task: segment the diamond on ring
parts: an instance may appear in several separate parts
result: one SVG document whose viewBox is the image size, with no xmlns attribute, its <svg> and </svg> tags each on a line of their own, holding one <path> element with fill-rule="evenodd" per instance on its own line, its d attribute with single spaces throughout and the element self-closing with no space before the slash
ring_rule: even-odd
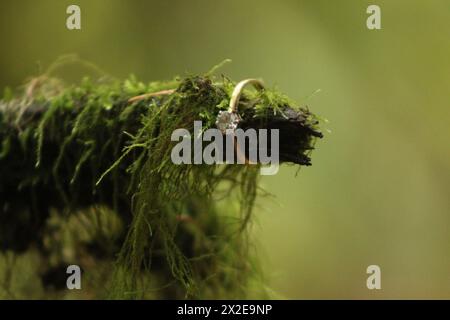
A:
<svg viewBox="0 0 450 320">
<path fill-rule="evenodd" d="M 220 111 L 218 114 L 216 121 L 216 125 L 219 130 L 224 134 L 226 134 L 226 130 L 229 129 L 236 130 L 241 119 L 239 115 L 235 112 L 225 111 Z"/>
</svg>

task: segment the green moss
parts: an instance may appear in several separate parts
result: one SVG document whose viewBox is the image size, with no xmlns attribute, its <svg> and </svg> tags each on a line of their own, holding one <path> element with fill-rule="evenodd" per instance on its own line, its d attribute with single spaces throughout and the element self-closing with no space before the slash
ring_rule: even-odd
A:
<svg viewBox="0 0 450 320">
<path fill-rule="evenodd" d="M 17 223 L 17 228 L 37 218 L 42 230 L 34 230 L 39 235 L 43 229 L 48 215 L 42 213 L 42 208 L 56 207 L 62 216 L 84 207 L 105 204 L 114 209 L 128 227 L 122 237 L 117 237 L 121 243 L 107 295 L 112 298 L 176 297 L 199 298 L 244 298 L 259 276 L 257 264 L 249 254 L 247 230 L 258 191 L 259 166 L 255 165 L 174 165 L 170 159 L 172 131 L 184 127 L 192 132 L 194 120 L 202 120 L 205 128 L 213 127 L 218 110 L 226 110 L 235 83 L 224 77 L 218 79 L 208 74 L 163 82 L 141 83 L 133 76 L 123 82 L 99 83 L 86 79 L 78 86 L 67 87 L 51 97 L 38 89 L 33 92 L 32 99 L 21 97 L 0 103 L 0 170 L 2 207 L 10 210 L 31 212 L 28 221 Z M 253 113 L 243 112 L 243 117 L 257 119 L 262 124 L 274 115 L 283 115 L 285 108 L 295 106 L 290 100 L 275 90 L 264 90 L 260 92 L 245 92 L 241 102 L 251 107 Z M 133 96 L 177 88 L 173 94 L 157 96 L 131 103 L 126 102 Z M 317 119 L 305 109 L 297 109 L 304 118 L 304 126 L 314 133 L 317 128 Z M 302 138 L 305 142 L 297 152 L 301 155 L 309 153 L 316 139 L 312 134 Z M 2 248 L 10 249 L 15 240 L 11 234 L 0 232 Z M 40 241 L 38 235 L 32 236 L 21 248 Z M 1 214 L 10 218 L 9 224 L 16 223 L 11 213 L 4 208 Z M 16 108 L 22 104 L 25 109 Z"/>
</svg>

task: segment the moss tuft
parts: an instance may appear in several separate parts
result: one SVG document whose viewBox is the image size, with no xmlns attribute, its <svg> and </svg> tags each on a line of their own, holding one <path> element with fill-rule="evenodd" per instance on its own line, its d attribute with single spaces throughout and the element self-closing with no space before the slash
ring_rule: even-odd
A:
<svg viewBox="0 0 450 320">
<path fill-rule="evenodd" d="M 109 253 L 111 260 L 116 255 L 113 275 L 109 278 L 107 294 L 112 298 L 240 298 L 245 297 L 259 276 L 257 265 L 250 257 L 247 231 L 258 190 L 259 167 L 255 165 L 174 165 L 170 159 L 172 131 L 181 127 L 193 131 L 193 120 L 202 120 L 205 128 L 213 127 L 217 113 L 226 109 L 235 83 L 224 77 L 217 79 L 209 73 L 201 76 L 189 76 L 183 79 L 145 84 L 132 77 L 124 81 L 98 82 L 86 79 L 78 86 L 62 87 L 58 80 L 47 80 L 58 84 L 58 90 L 41 92 L 38 87 L 14 98 L 8 92 L 7 99 L 0 103 L 0 249 L 22 252 L 36 246 L 44 255 L 48 249 L 44 240 L 52 207 L 61 218 L 90 207 L 106 206 L 114 210 L 125 227 L 117 230 L 114 239 L 121 248 L 117 253 Z M 295 137 L 289 132 L 283 161 L 309 165 L 309 155 L 319 134 L 317 118 L 306 109 L 295 107 L 294 103 L 277 91 L 268 89 L 258 92 L 246 91 L 240 102 L 248 107 L 243 112 L 243 124 L 252 127 L 266 127 L 284 121 L 295 127 Z M 155 95 L 128 104 L 131 97 L 168 89 L 176 89 L 171 95 Z"/>
</svg>

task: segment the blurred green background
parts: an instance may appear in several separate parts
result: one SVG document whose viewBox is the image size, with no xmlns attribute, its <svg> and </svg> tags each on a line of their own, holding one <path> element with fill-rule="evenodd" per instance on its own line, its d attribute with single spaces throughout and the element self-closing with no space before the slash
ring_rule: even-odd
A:
<svg viewBox="0 0 450 320">
<path fill-rule="evenodd" d="M 75 53 L 116 77 L 123 78 L 132 73 L 144 81 L 169 79 L 178 74 L 202 72 L 228 57 L 234 61 L 220 70 L 235 80 L 251 77 L 262 77 L 268 85 L 275 85 L 296 101 L 308 104 L 312 111 L 328 119 L 328 132 L 313 154 L 313 167 L 301 169 L 298 176 L 296 167 L 283 166 L 277 175 L 263 178 L 262 183 L 276 198 L 260 200 L 256 215 L 255 239 L 258 243 L 269 285 L 279 298 L 450 298 L 450 107 L 450 2 L 446 0 L 346 1 L 205 0 L 177 1 L 99 0 L 93 1 L 39 0 L 2 0 L 0 7 L 0 88 L 21 86 L 27 77 L 40 74 L 62 54 Z M 66 8 L 70 3 L 81 6 L 82 30 L 68 31 L 65 26 Z M 369 4 L 378 4 L 382 11 L 382 30 L 371 31 L 366 28 L 366 9 Z M 366 286 L 366 267 L 372 264 L 380 265 L 382 274 L 382 290 L 368 290 Z M 89 71 L 73 68 L 73 78 L 79 77 Z M 319 88 L 321 92 L 305 99 Z"/>
</svg>

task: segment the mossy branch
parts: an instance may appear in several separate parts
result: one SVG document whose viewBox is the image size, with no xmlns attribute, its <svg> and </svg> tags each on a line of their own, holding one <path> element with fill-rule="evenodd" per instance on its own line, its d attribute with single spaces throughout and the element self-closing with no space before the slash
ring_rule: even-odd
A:
<svg viewBox="0 0 450 320">
<path fill-rule="evenodd" d="M 148 271 L 168 280 L 176 279 L 176 290 L 168 295 L 196 297 L 210 296 L 221 287 L 236 293 L 251 272 L 248 260 L 242 226 L 247 224 L 257 193 L 258 166 L 246 165 L 207 166 L 174 165 L 170 160 L 171 133 L 178 128 L 193 129 L 193 120 L 202 120 L 205 128 L 213 127 L 217 113 L 227 107 L 235 83 L 223 77 L 218 81 L 210 75 L 189 77 L 172 81 L 144 84 L 132 77 L 123 82 L 95 83 L 87 79 L 79 86 L 54 88 L 48 83 L 59 83 L 53 80 L 27 91 L 24 96 L 0 103 L 0 249 L 21 252 L 33 246 L 46 250 L 42 240 L 51 208 L 56 208 L 61 214 L 93 206 L 104 205 L 114 209 L 128 228 L 117 238 L 122 247 L 116 265 L 116 271 L 111 283 L 111 297 L 124 297 L 125 291 L 135 296 L 145 296 L 145 291 L 140 284 Z M 297 107 L 278 91 L 265 89 L 259 92 L 246 91 L 239 102 L 246 107 L 242 113 L 242 128 L 280 129 L 280 161 L 310 166 L 310 153 L 317 137 L 321 137 L 316 117 L 306 109 Z M 216 202 L 217 195 L 224 193 L 240 199 L 237 215 L 239 224 L 231 224 Z"/>
</svg>

